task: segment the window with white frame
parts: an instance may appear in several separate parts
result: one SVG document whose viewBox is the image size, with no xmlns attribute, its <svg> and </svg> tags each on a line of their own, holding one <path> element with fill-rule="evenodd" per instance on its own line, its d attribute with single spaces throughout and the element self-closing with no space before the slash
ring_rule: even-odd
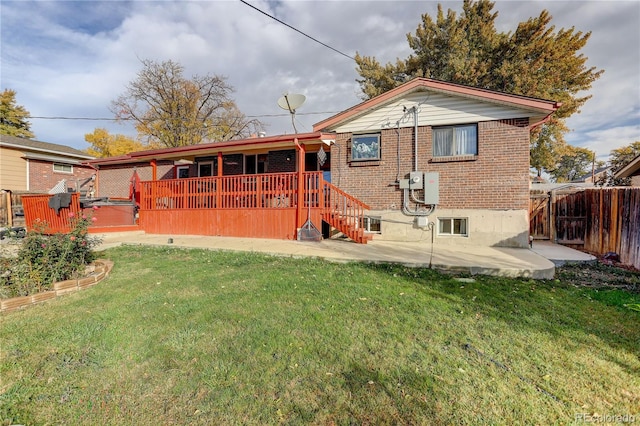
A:
<svg viewBox="0 0 640 426">
<path fill-rule="evenodd" d="M 73 166 L 68 164 L 58 163 L 53 163 L 53 171 L 56 172 L 61 173 L 72 174 L 73 172 Z"/>
<path fill-rule="evenodd" d="M 362 227 L 365 232 L 381 234 L 381 217 L 377 216 L 366 216 L 362 218 Z"/>
<path fill-rule="evenodd" d="M 204 162 L 198 163 L 198 177 L 206 177 L 213 176 L 214 172 L 214 168 L 213 161 L 207 161 L 209 162 Z"/>
<path fill-rule="evenodd" d="M 477 125 L 464 125 L 454 126 L 436 127 L 432 129 L 433 137 L 433 157 L 462 156 L 478 155 L 478 138 Z"/>
<path fill-rule="evenodd" d="M 447 235 L 468 236 L 468 218 L 438 218 L 438 235 Z"/>
<path fill-rule="evenodd" d="M 352 161 L 363 161 L 380 160 L 380 134 L 364 134 L 362 135 L 353 135 L 351 146 L 351 157 Z"/>
<path fill-rule="evenodd" d="M 176 166 L 175 170 L 176 176 L 177 179 L 189 178 L 189 166 Z"/>
</svg>

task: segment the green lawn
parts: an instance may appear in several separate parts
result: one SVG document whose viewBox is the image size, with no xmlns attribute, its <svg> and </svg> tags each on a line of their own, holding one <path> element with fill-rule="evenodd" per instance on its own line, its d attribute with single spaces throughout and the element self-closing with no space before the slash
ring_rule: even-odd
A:
<svg viewBox="0 0 640 426">
<path fill-rule="evenodd" d="M 575 422 L 578 413 L 640 417 L 640 313 L 629 308 L 640 302 L 640 294 L 625 289 L 607 290 L 576 286 L 567 272 L 554 282 L 477 277 L 464 281 L 432 271 L 393 266 L 333 263 L 250 254 L 164 248 L 120 247 L 100 254 L 116 263 L 109 278 L 96 286 L 26 310 L 0 316 L 0 424 L 466 424 L 563 424 Z"/>
</svg>

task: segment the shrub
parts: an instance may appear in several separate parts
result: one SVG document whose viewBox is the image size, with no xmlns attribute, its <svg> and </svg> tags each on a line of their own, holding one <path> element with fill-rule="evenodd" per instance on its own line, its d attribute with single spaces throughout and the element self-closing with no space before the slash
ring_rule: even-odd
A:
<svg viewBox="0 0 640 426">
<path fill-rule="evenodd" d="M 85 267 L 94 260 L 93 248 L 100 243 L 100 238 L 88 235 L 88 228 L 93 219 L 90 215 L 79 216 L 70 212 L 71 230 L 68 234 L 47 235 L 43 232 L 46 227 L 46 223 L 40 223 L 35 229 L 28 232 L 22 241 L 16 258 L 4 259 L 0 264 L 1 271 L 0 276 L 0 297 L 11 297 L 28 295 L 51 289 L 54 282 L 77 278 L 84 273 Z"/>
</svg>

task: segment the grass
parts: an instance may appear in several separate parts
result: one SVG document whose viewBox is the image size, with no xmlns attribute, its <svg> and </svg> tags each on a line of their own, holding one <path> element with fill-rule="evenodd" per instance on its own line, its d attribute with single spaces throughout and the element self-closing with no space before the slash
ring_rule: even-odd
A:
<svg viewBox="0 0 640 426">
<path fill-rule="evenodd" d="M 578 413 L 640 416 L 640 313 L 624 306 L 640 303 L 640 294 L 620 289 L 624 297 L 594 298 L 594 289 L 576 285 L 567 276 L 551 282 L 480 277 L 461 281 L 434 271 L 386 265 L 335 264 L 317 260 L 282 258 L 249 253 L 233 253 L 165 248 L 119 247 L 101 254 L 116 263 L 110 277 L 95 287 L 23 311 L 0 316 L 0 424 L 522 424 L 573 423 Z"/>
</svg>

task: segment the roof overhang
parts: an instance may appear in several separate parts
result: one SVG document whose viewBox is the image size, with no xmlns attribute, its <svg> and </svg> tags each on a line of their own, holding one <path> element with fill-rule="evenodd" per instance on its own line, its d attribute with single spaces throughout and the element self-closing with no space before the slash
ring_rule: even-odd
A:
<svg viewBox="0 0 640 426">
<path fill-rule="evenodd" d="M 76 159 L 70 158 L 66 156 L 49 155 L 36 152 L 24 152 L 23 158 L 31 160 L 36 160 L 52 162 L 73 165 L 81 165 L 84 159 Z"/>
<path fill-rule="evenodd" d="M 135 152 L 122 156 L 98 159 L 87 162 L 93 166 L 98 166 L 139 163 L 147 162 L 153 160 L 193 161 L 198 157 L 214 156 L 218 154 L 245 153 L 253 151 L 264 151 L 290 148 L 295 149 L 295 139 L 301 144 L 320 144 L 324 140 L 335 140 L 335 134 L 323 132 L 306 133 L 271 136 L 202 144 L 180 147 L 149 150 Z"/>
<path fill-rule="evenodd" d="M 375 108 L 383 105 L 414 92 L 423 91 L 436 92 L 479 100 L 492 103 L 505 105 L 526 110 L 531 112 L 531 116 L 536 121 L 544 119 L 557 110 L 562 104 L 558 102 L 504 93 L 425 78 L 416 78 L 404 84 L 328 118 L 318 123 L 313 126 L 314 131 L 326 131 L 366 114 Z"/>
<path fill-rule="evenodd" d="M 16 144 L 4 141 L 0 141 L 0 146 L 14 149 L 22 151 L 27 155 L 31 153 L 43 153 L 43 155 L 49 155 L 60 156 L 60 158 L 64 157 L 68 159 L 72 158 L 81 161 L 91 160 L 95 158 L 95 157 L 88 155 L 79 155 L 61 151 L 50 150 Z"/>
<path fill-rule="evenodd" d="M 624 167 L 615 173 L 613 177 L 620 178 L 625 178 L 633 176 L 640 174 L 640 155 L 638 155 L 629 163 Z"/>
</svg>

